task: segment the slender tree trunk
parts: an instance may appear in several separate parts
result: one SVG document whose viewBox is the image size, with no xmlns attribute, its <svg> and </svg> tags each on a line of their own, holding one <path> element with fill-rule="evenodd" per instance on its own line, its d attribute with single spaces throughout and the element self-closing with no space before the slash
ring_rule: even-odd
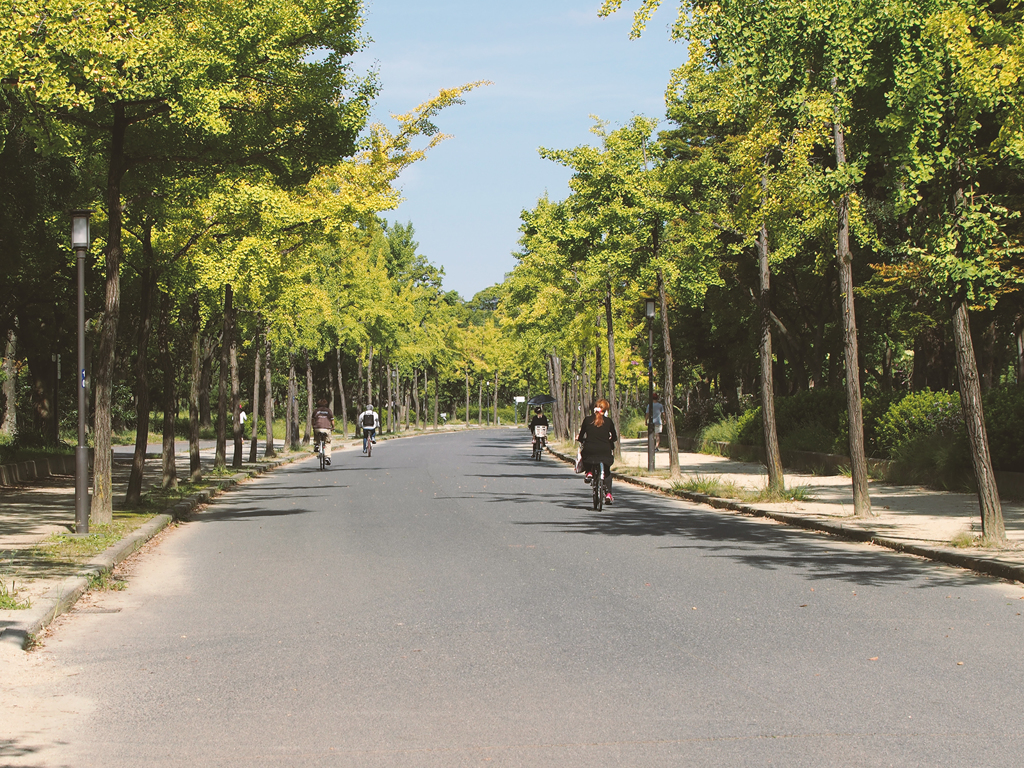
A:
<svg viewBox="0 0 1024 768">
<path fill-rule="evenodd" d="M 123 215 L 120 184 L 127 167 L 125 152 L 125 135 L 128 124 L 123 103 L 114 103 L 113 110 L 106 195 L 108 222 L 108 240 L 106 252 L 106 278 L 103 315 L 94 377 L 94 436 L 93 493 L 91 498 L 90 521 L 92 525 L 110 524 L 113 513 L 112 482 L 112 434 L 111 429 L 113 381 L 121 294 L 119 276 L 122 253 L 122 231 Z"/>
<path fill-rule="evenodd" d="M 297 396 L 297 381 L 294 354 L 289 350 L 288 357 L 289 370 L 288 372 L 286 418 L 286 444 L 289 450 L 298 450 L 299 438 Z"/>
<path fill-rule="evenodd" d="M 308 351 L 303 350 L 304 359 L 306 370 L 306 378 L 307 406 L 304 433 L 302 442 L 305 446 L 310 444 L 312 429 L 312 416 L 314 408 L 314 388 L 312 367 Z"/>
<path fill-rule="evenodd" d="M 483 427 L 483 420 L 482 397 L 482 380 L 478 384 L 478 425 Z"/>
<path fill-rule="evenodd" d="M 224 287 L 224 310 L 222 330 L 220 362 L 218 381 L 218 412 L 216 422 L 216 439 L 215 468 L 226 468 L 226 438 L 227 432 L 230 361 L 230 350 L 232 331 L 233 299 L 233 287 L 229 284 Z"/>
<path fill-rule="evenodd" d="M 3 384 L 4 404 L 4 413 L 2 423 L 0 427 L 0 433 L 9 436 L 14 436 L 17 432 L 17 367 L 16 363 L 17 345 L 17 337 L 15 329 L 11 328 L 7 333 L 3 363 L 4 380 Z"/>
<path fill-rule="evenodd" d="M 983 412 L 981 390 L 970 329 L 966 298 L 954 302 L 952 309 L 953 321 L 953 333 L 956 352 L 958 379 L 962 408 L 970 445 L 979 498 L 983 539 L 988 543 L 1000 544 L 1006 541 L 1005 529 L 1000 500 L 992 464 Z"/>
<path fill-rule="evenodd" d="M 438 414 L 439 392 L 439 375 L 437 370 L 435 368 L 433 399 L 433 429 L 435 432 L 438 428 Z"/>
<path fill-rule="evenodd" d="M 347 407 L 346 396 L 343 381 L 341 352 L 340 347 L 335 348 L 337 364 L 337 383 L 340 396 L 342 419 L 343 431 L 342 435 L 343 439 L 347 439 L 347 429 L 348 425 L 347 418 Z"/>
<path fill-rule="evenodd" d="M 202 337 L 201 348 L 201 368 L 199 390 L 199 409 L 200 427 L 208 429 L 213 426 L 210 393 L 212 388 L 213 370 L 213 361 L 217 348 L 217 342 L 213 335 Z"/>
<path fill-rule="evenodd" d="M 420 409 L 419 386 L 419 375 L 415 367 L 412 372 L 413 390 L 413 399 L 415 414 L 416 429 L 420 430 Z"/>
<path fill-rule="evenodd" d="M 265 429 L 266 433 L 264 458 L 271 458 L 276 457 L 273 422 L 274 418 L 273 402 L 271 342 L 269 332 L 265 332 L 264 339 L 265 390 L 265 403 L 264 407 L 265 417 Z"/>
<path fill-rule="evenodd" d="M 235 319 L 233 310 L 232 319 L 231 338 L 229 348 L 229 355 L 231 398 L 231 419 L 233 443 L 233 451 L 232 468 L 239 469 L 243 466 L 243 426 L 240 419 L 241 387 L 238 360 L 238 334 L 235 325 Z"/>
<path fill-rule="evenodd" d="M 663 349 L 665 358 L 665 366 L 664 385 L 662 397 L 664 426 L 668 433 L 668 438 L 670 457 L 670 477 L 678 478 L 680 474 L 678 438 L 676 432 L 674 420 L 674 396 L 673 355 L 671 341 L 666 289 L 663 270 L 658 268 L 657 280 L 661 312 Z"/>
<path fill-rule="evenodd" d="M 170 324 L 171 298 L 167 292 L 161 292 L 160 326 L 158 336 L 159 344 L 160 364 L 163 371 L 163 387 L 164 391 L 162 443 L 162 488 L 173 489 L 178 486 L 175 458 L 175 423 L 177 415 L 176 372 L 172 357 Z"/>
<path fill-rule="evenodd" d="M 199 397 L 202 375 L 201 342 L 201 319 L 199 303 L 198 299 L 193 299 L 192 308 L 191 372 L 189 398 L 189 430 L 190 482 L 196 483 L 201 480 L 202 474 L 199 444 L 200 412 L 200 401 Z"/>
<path fill-rule="evenodd" d="M 394 396 L 392 385 L 393 374 L 392 367 L 389 362 L 386 367 L 387 373 L 387 398 L 388 402 L 387 413 L 387 428 L 389 433 L 397 431 L 394 427 L 394 412 L 393 408 Z"/>
<path fill-rule="evenodd" d="M 770 282 L 769 251 L 767 227 L 762 224 L 759 233 L 757 247 L 758 251 L 760 287 L 759 294 L 759 305 L 761 322 L 759 352 L 760 362 L 762 414 L 765 442 L 769 489 L 778 492 L 784 489 L 784 476 L 778 440 L 775 416 L 771 325 Z"/>
<path fill-rule="evenodd" d="M 872 515 L 868 483 L 868 470 L 865 449 L 857 331 L 855 314 L 852 257 L 849 240 L 849 213 L 850 197 L 848 192 L 844 192 L 839 201 L 837 229 L 837 263 L 843 324 L 844 356 L 849 428 L 849 443 L 854 511 L 856 517 L 868 517 Z M 833 125 L 837 168 L 841 170 L 846 166 L 844 129 L 836 116 Z M 836 79 L 831 84 L 836 88 Z"/>
<path fill-rule="evenodd" d="M 257 329 L 253 341 L 253 348 L 255 352 L 253 392 L 251 414 L 252 425 L 249 458 L 249 462 L 255 464 L 258 460 L 258 425 L 260 410 L 260 394 L 261 362 L 261 351 L 259 333 Z"/>
<path fill-rule="evenodd" d="M 494 414 L 494 425 L 498 426 L 499 422 L 498 417 L 498 400 L 499 378 L 498 372 L 496 369 L 494 379 L 494 400 L 493 404 Z M 436 379 L 435 381 L 435 387 L 436 385 Z"/>
<path fill-rule="evenodd" d="M 137 330 L 136 357 L 136 437 L 132 463 L 126 492 L 125 505 L 130 508 L 137 506 L 141 502 L 141 497 L 149 430 L 150 399 L 148 375 L 148 347 L 152 324 L 152 296 L 156 283 L 156 275 L 152 266 L 146 266 L 142 272 L 141 279 L 140 314 Z M 147 261 L 152 256 L 151 247 L 144 246 L 147 252 Z M 143 240 L 149 240 L 150 229 L 147 227 Z"/>
<path fill-rule="evenodd" d="M 373 377 L 373 347 L 372 343 L 368 343 L 368 359 L 366 372 L 367 372 L 366 381 L 367 379 L 367 403 L 368 405 L 373 403 L 372 381 Z"/>
<path fill-rule="evenodd" d="M 470 387 L 469 370 L 467 367 L 465 374 L 465 425 L 468 430 L 470 424 Z"/>
<path fill-rule="evenodd" d="M 614 323 L 612 301 L 612 286 L 608 282 L 605 300 L 605 322 L 607 335 L 608 353 L 608 399 L 612 408 L 611 419 L 620 431 L 622 426 L 619 420 L 620 411 L 617 398 L 616 363 L 615 348 Z M 621 463 L 622 458 L 621 451 L 621 440 L 622 436 L 620 433 L 620 439 L 614 446 L 614 460 Z"/>
</svg>

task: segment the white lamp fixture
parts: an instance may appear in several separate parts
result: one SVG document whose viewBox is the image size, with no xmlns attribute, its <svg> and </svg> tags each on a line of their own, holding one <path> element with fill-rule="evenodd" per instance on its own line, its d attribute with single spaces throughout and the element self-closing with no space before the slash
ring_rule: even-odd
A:
<svg viewBox="0 0 1024 768">
<path fill-rule="evenodd" d="M 653 319 L 655 316 L 655 300 L 652 298 L 648 298 L 646 301 L 646 310 L 645 314 L 648 319 Z"/>
</svg>

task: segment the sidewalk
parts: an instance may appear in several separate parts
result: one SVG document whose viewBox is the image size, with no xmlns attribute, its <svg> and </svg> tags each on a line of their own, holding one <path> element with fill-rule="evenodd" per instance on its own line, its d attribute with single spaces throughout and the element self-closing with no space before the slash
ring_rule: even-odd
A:
<svg viewBox="0 0 1024 768">
<path fill-rule="evenodd" d="M 133 516 L 132 528 L 104 551 L 92 557 L 46 557 L 36 547 L 53 534 L 73 534 L 75 526 L 74 475 L 56 475 L 16 487 L 0 487 L 0 586 L 21 603 L 31 603 L 28 609 L 0 610 L 0 648 L 23 647 L 55 617 L 69 608 L 96 578 L 101 577 L 174 520 L 185 517 L 197 506 L 208 501 L 219 492 L 248 478 L 310 455 L 303 451 L 256 463 L 244 462 L 241 470 L 230 474 L 212 476 L 216 444 L 212 441 L 202 441 L 200 453 L 206 486 L 171 503 L 164 509 L 150 509 Z M 132 446 L 115 446 L 112 474 L 115 520 L 125 511 L 123 502 L 131 466 Z M 142 493 L 159 488 L 162 478 L 162 464 L 158 453 L 147 452 Z M 179 484 L 187 481 L 189 473 L 188 441 L 177 441 L 176 467 Z M 233 446 L 228 443 L 228 462 L 233 454 Z M 159 452 L 160 446 L 149 446 L 152 451 Z M 249 446 L 246 442 L 244 457 L 248 457 Z"/>
<path fill-rule="evenodd" d="M 668 493 L 725 510 L 774 519 L 784 523 L 890 548 L 1003 578 L 1024 582 L 1024 503 L 1003 500 L 1002 507 L 1009 545 L 1003 548 L 952 545 L 954 538 L 964 534 L 979 536 L 981 532 L 977 495 L 930 490 L 919 486 L 899 486 L 871 480 L 870 494 L 874 516 L 865 520 L 854 517 L 851 479 L 842 475 L 824 476 L 785 471 L 785 488 L 799 490 L 799 500 L 771 503 L 714 496 L 685 488 L 718 485 L 721 490 L 740 491 L 734 495 L 754 496 L 767 486 L 767 472 L 761 464 L 734 461 L 726 457 L 680 452 L 680 479 L 669 480 L 669 453 L 664 449 L 656 454 L 655 473 L 648 473 L 647 439 L 622 440 L 622 462 L 614 468 L 613 476 L 617 480 Z M 576 458 L 549 447 L 558 458 L 572 462 Z M 620 508 L 614 507 L 609 510 L 612 515 Z"/>
</svg>

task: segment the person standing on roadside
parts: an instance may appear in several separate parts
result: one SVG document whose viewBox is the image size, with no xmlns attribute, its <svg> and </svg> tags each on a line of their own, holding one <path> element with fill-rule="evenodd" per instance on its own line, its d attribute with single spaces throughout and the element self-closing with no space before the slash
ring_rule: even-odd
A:
<svg viewBox="0 0 1024 768">
<path fill-rule="evenodd" d="M 331 435 L 334 425 L 334 416 L 327 404 L 327 399 L 320 399 L 312 415 L 312 423 L 314 434 L 314 445 L 322 445 L 326 464 L 331 465 Z"/>
<path fill-rule="evenodd" d="M 652 404 L 647 408 L 647 416 L 648 422 L 652 425 L 655 438 L 655 449 L 661 449 L 661 435 L 663 428 L 663 419 L 664 407 L 658 394 L 654 392 Z"/>
</svg>

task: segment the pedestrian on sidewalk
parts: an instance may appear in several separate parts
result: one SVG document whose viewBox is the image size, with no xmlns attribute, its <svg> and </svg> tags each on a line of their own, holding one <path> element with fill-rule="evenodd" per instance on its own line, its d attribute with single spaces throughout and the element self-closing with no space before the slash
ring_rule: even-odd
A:
<svg viewBox="0 0 1024 768">
<path fill-rule="evenodd" d="M 327 400 L 321 398 L 317 404 L 317 408 L 312 415 L 312 424 L 314 432 L 314 443 L 323 445 L 323 449 L 326 464 L 331 465 L 331 432 L 334 426 L 334 416 L 328 405 Z"/>
<path fill-rule="evenodd" d="M 659 393 L 653 393 L 653 402 L 649 405 L 646 413 L 648 421 L 652 426 L 655 439 L 655 446 L 656 450 L 661 448 L 661 435 L 663 427 L 663 417 L 664 407 L 660 400 Z"/>
<path fill-rule="evenodd" d="M 585 482 L 589 483 L 594 482 L 593 473 L 599 469 L 599 464 L 603 464 L 605 469 L 605 481 L 604 486 L 606 503 L 610 505 L 613 501 L 611 490 L 612 480 L 610 469 L 614 460 L 613 449 L 618 437 L 614 424 L 607 415 L 611 405 L 606 399 L 599 399 L 595 404 L 592 415 L 584 419 L 577 440 L 581 445 L 581 455 L 585 473 Z"/>
</svg>

